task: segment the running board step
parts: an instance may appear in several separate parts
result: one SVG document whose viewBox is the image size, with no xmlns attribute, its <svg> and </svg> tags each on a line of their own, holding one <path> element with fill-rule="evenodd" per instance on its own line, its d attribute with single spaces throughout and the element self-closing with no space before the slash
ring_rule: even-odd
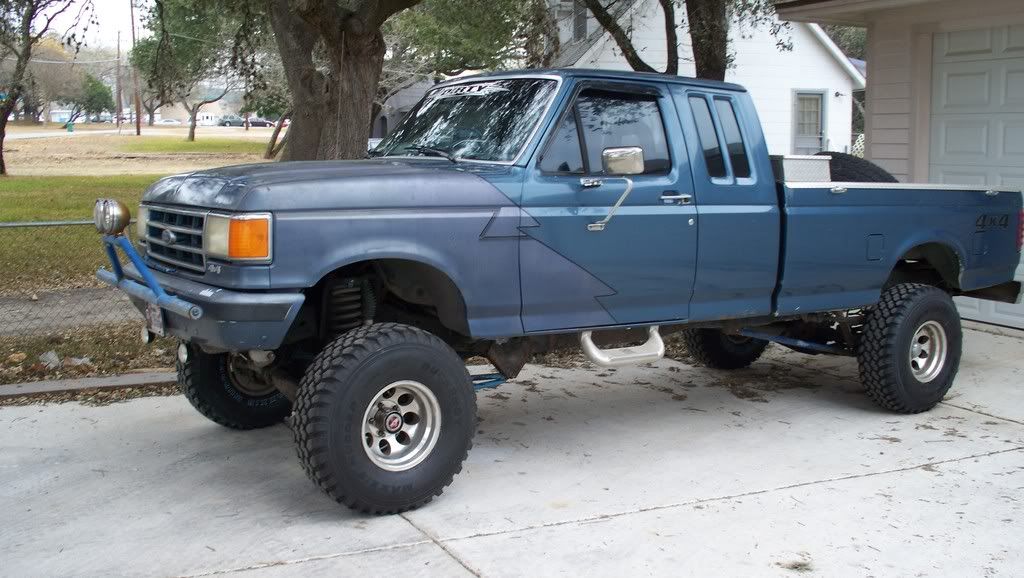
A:
<svg viewBox="0 0 1024 578">
<path fill-rule="evenodd" d="M 591 331 L 582 332 L 580 338 L 582 349 L 587 358 L 595 364 L 605 367 L 613 367 L 657 361 L 663 357 L 665 352 L 665 347 L 657 326 L 649 326 L 648 331 L 648 340 L 640 346 L 609 349 L 601 349 L 593 343 Z"/>
</svg>

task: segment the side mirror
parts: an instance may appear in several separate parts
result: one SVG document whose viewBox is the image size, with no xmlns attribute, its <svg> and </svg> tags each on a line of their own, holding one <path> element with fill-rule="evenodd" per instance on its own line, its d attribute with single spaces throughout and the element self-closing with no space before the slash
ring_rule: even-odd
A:
<svg viewBox="0 0 1024 578">
<path fill-rule="evenodd" d="M 604 173 L 609 176 L 624 176 L 642 174 L 645 169 L 644 157 L 642 148 L 637 146 L 630 147 L 617 147 L 604 149 L 602 153 L 602 161 Z"/>
</svg>

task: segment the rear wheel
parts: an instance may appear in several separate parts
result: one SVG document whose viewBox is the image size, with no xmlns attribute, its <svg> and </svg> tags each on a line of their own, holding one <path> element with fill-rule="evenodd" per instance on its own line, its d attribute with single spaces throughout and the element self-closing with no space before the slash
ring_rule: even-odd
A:
<svg viewBox="0 0 1024 578">
<path fill-rule="evenodd" d="M 236 354 L 206 354 L 196 347 L 186 343 L 187 359 L 177 363 L 178 383 L 187 400 L 203 415 L 212 421 L 226 427 L 243 430 L 265 427 L 279 423 L 291 413 L 291 401 L 270 383 L 263 380 Z"/>
<path fill-rule="evenodd" d="M 295 406 L 293 428 L 300 460 L 309 477 L 336 501 L 356 510 L 372 514 L 395 513 L 421 506 L 440 494 L 459 472 L 472 444 L 476 421 L 475 393 L 471 379 L 460 357 L 439 338 L 413 327 L 387 322 L 353 330 L 327 345 L 310 366 L 300 384 Z"/>
<path fill-rule="evenodd" d="M 691 355 L 699 364 L 716 369 L 737 369 L 747 367 L 761 356 L 768 345 L 768 341 L 737 335 L 728 334 L 716 329 L 690 329 L 681 332 L 682 341 Z"/>
<path fill-rule="evenodd" d="M 951 298 L 944 290 L 928 285 L 905 283 L 888 288 L 869 314 L 858 348 L 861 379 L 871 399 L 881 407 L 899 413 L 911 414 L 929 410 L 941 401 L 950 388 L 958 370 L 962 346 L 962 332 L 959 315 Z"/>
</svg>

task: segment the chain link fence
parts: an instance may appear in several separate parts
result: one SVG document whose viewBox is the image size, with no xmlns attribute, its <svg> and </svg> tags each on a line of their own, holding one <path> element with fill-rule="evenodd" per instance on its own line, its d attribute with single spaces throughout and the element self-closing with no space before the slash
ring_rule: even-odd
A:
<svg viewBox="0 0 1024 578">
<path fill-rule="evenodd" d="M 141 323 L 141 316 L 122 293 L 100 283 L 93 275 L 100 266 L 110 266 L 92 221 L 38 222 L 0 223 L 0 339 L 6 338 L 60 334 L 72 331 Z"/>
</svg>

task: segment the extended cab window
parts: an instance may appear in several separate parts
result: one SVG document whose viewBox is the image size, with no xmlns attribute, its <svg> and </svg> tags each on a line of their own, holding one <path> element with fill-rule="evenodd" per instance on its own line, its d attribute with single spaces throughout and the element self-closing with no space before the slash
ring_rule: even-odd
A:
<svg viewBox="0 0 1024 578">
<path fill-rule="evenodd" d="M 731 101 L 717 97 L 714 102 L 723 133 L 734 177 L 739 178 L 748 178 L 752 175 L 745 146 L 734 109 Z"/>
<path fill-rule="evenodd" d="M 602 173 L 602 151 L 607 148 L 635 146 L 642 146 L 645 162 L 644 174 L 667 173 L 671 166 L 665 131 L 656 96 L 649 94 L 633 94 L 592 89 L 581 91 L 576 103 L 581 122 L 586 153 L 591 173 Z"/>
<path fill-rule="evenodd" d="M 726 177 L 726 168 L 721 148 L 709 107 L 705 98 L 698 96 L 690 96 L 689 101 L 698 132 L 709 176 L 715 178 Z"/>
</svg>

